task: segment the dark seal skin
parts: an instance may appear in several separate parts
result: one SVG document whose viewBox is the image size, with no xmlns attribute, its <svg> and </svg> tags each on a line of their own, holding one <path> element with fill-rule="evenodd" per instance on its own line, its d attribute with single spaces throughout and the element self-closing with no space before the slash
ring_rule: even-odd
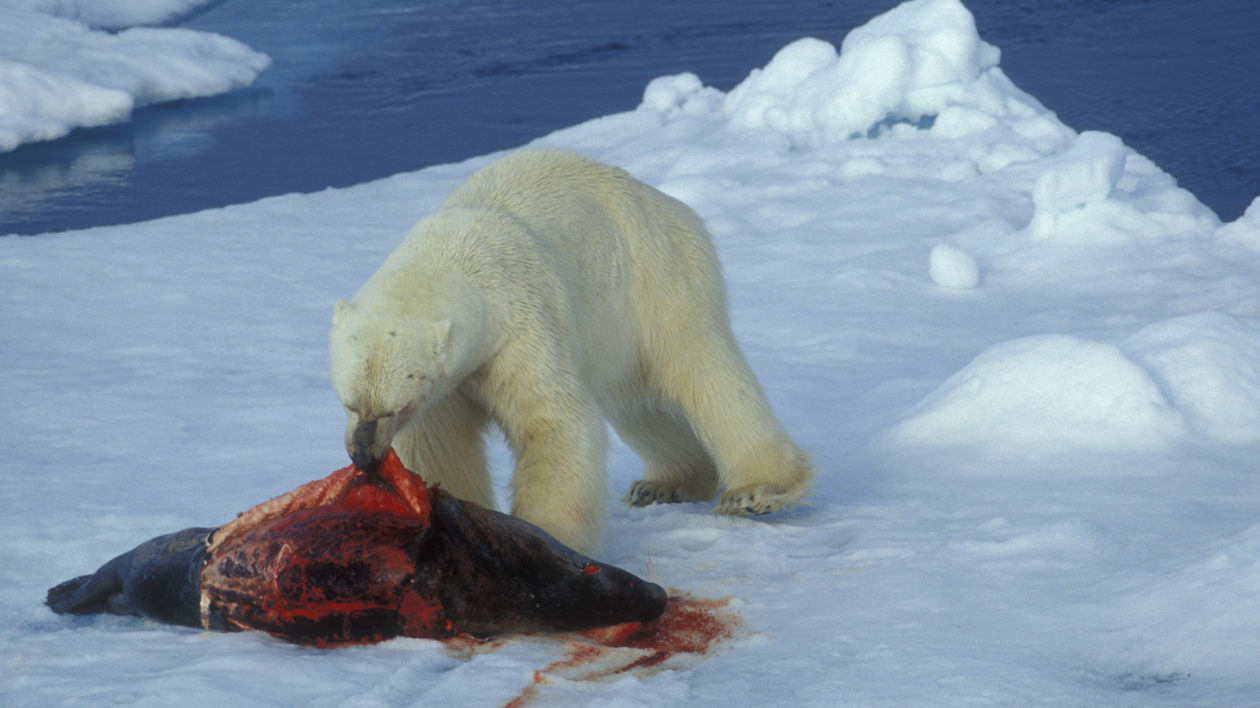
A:
<svg viewBox="0 0 1260 708">
<path fill-rule="evenodd" d="M 154 538 L 104 564 L 95 574 L 81 576 L 52 587 L 47 594 L 47 604 L 54 612 L 82 614 L 107 613 L 148 616 L 167 623 L 200 627 L 201 569 L 208 557 L 207 540 L 214 528 L 190 528 Z"/>
<path fill-rule="evenodd" d="M 459 500 L 410 474 L 392 453 L 370 473 L 351 466 L 260 505 L 220 528 L 194 528 L 155 538 L 106 563 L 95 574 L 78 577 L 48 590 L 47 605 L 57 613 L 115 613 L 147 616 L 164 622 L 219 630 L 261 630 L 295 643 L 325 647 L 377 641 L 399 636 L 432 638 L 578 630 L 630 622 L 649 622 L 663 613 L 668 596 L 660 586 L 576 552 L 527 522 Z"/>
</svg>

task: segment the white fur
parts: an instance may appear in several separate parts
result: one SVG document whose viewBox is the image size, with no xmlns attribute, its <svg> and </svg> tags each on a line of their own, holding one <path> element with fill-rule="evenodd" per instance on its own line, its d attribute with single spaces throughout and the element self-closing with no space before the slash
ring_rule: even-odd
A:
<svg viewBox="0 0 1260 708">
<path fill-rule="evenodd" d="M 606 520 L 605 417 L 645 461 L 645 472 L 626 497 L 633 504 L 711 499 L 722 486 L 718 512 L 740 514 L 769 512 L 802 501 L 815 473 L 777 422 L 731 334 L 719 262 L 702 223 L 688 207 L 615 169 L 558 151 L 523 151 L 508 156 L 475 173 L 431 215 L 421 220 L 349 303 L 337 303 L 331 337 L 331 379 L 348 415 L 347 446 L 370 447 L 375 458 L 392 443 L 407 466 L 459 497 L 493 508 L 493 496 L 482 445 L 483 427 L 492 420 L 503 430 L 515 457 L 512 512 L 579 550 L 592 552 L 599 546 Z"/>
</svg>

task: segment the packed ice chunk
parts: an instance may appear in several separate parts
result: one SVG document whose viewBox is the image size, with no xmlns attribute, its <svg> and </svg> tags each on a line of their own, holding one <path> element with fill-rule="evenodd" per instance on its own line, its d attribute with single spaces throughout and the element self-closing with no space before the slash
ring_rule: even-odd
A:
<svg viewBox="0 0 1260 708">
<path fill-rule="evenodd" d="M 1063 217 L 1103 202 L 1108 199 L 1124 174 L 1127 149 L 1119 138 L 1111 134 L 1094 131 L 1082 132 L 1067 152 L 1049 161 L 1036 180 L 1032 192 L 1034 211 L 1030 230 L 1035 237 L 1045 237 L 1054 234 L 1065 221 Z"/>
<path fill-rule="evenodd" d="M 1033 198 L 1038 210 L 1054 213 L 1069 211 L 1107 198 L 1124 173 L 1126 149 L 1120 139 L 1111 134 L 1095 131 L 1082 132 L 1070 149 L 1040 174 L 1034 187 Z"/>
<path fill-rule="evenodd" d="M 124 91 L 100 86 L 67 76 L 53 74 L 29 65 L 0 59 L 0 151 L 13 149 L 24 142 L 53 139 L 63 136 L 75 127 L 90 127 L 126 120 L 134 106 L 134 99 Z"/>
<path fill-rule="evenodd" d="M 250 85 L 270 64 L 269 58 L 232 39 L 215 34 L 175 28 L 135 28 L 112 34 L 91 29 L 82 23 L 16 6 L 0 6 L 0 150 L 11 150 L 21 143 L 58 138 L 76 127 L 94 126 L 127 119 L 135 106 L 219 94 Z"/>
<path fill-rule="evenodd" d="M 641 106 L 657 111 L 666 117 L 678 114 L 703 114 L 712 112 L 713 108 L 720 104 L 722 94 L 716 89 L 705 87 L 697 75 L 689 72 L 680 74 L 657 77 L 647 84 Z"/>
<path fill-rule="evenodd" d="M 973 257 L 959 248 L 946 244 L 938 244 L 932 250 L 929 257 L 929 274 L 934 283 L 943 288 L 958 290 L 975 288 L 980 278 L 979 266 Z"/>
<path fill-rule="evenodd" d="M 751 130 L 768 129 L 791 135 L 796 144 L 815 144 L 862 134 L 887 115 L 899 100 L 908 72 L 904 47 L 895 39 L 879 43 L 868 52 L 854 53 L 841 60 L 832 44 L 808 37 L 794 42 L 778 52 L 764 69 L 756 70 L 727 96 L 725 108 L 734 127 Z"/>
</svg>

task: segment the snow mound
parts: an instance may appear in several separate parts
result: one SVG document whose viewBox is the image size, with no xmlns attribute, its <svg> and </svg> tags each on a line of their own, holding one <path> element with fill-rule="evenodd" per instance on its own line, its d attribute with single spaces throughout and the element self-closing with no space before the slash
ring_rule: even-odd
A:
<svg viewBox="0 0 1260 708">
<path fill-rule="evenodd" d="M 126 120 L 135 106 L 214 95 L 249 86 L 270 64 L 269 58 L 232 39 L 215 34 L 174 28 L 133 28 L 114 34 L 92 29 L 78 22 L 18 7 L 0 6 L 0 150 L 11 150 L 23 143 L 59 138 L 77 127 L 88 127 Z"/>
<path fill-rule="evenodd" d="M 1076 449 L 1159 450 L 1177 442 L 1197 441 L 1202 444 L 1244 446 L 1260 443 L 1260 324 L 1221 312 L 1206 312 L 1163 320 L 1144 327 L 1117 346 L 1061 335 L 1042 335 L 1011 340 L 987 349 L 923 400 L 880 439 L 883 445 L 939 448 L 972 446 L 999 453 L 1021 450 L 1036 453 Z"/>
<path fill-rule="evenodd" d="M 987 349 L 915 407 L 908 417 L 889 430 L 883 442 L 898 446 L 933 447 L 978 447 L 993 452 L 1054 452 L 1066 449 L 1157 450 L 1183 436 L 1184 424 L 1149 375 L 1112 345 L 1065 335 L 1041 335 L 1008 341 Z"/>
<path fill-rule="evenodd" d="M 1061 145 L 1070 135 L 1042 105 L 1013 86 L 998 67 L 999 49 L 979 39 L 972 14 L 957 0 L 922 0 L 906 3 L 852 31 L 843 41 L 839 54 L 830 43 L 809 37 L 783 48 L 766 67 L 754 71 L 725 98 L 724 110 L 732 125 L 743 130 L 769 130 L 787 134 L 795 146 L 811 146 L 858 137 L 874 137 L 891 130 L 928 129 L 952 138 L 990 130 L 1011 131 L 1035 142 L 1034 151 L 1045 153 Z"/>
<path fill-rule="evenodd" d="M 1244 445 L 1260 443 L 1260 327 L 1254 322 L 1218 312 L 1211 312 L 1180 317 L 1153 324 L 1141 330 L 1130 339 L 1127 347 L 1153 374 L 1177 408 L 1183 411 L 1195 430 L 1211 442 Z"/>
</svg>

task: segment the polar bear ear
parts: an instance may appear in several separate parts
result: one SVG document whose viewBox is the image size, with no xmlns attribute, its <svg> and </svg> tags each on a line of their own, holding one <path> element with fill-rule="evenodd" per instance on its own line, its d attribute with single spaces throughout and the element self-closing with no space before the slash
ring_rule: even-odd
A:
<svg viewBox="0 0 1260 708">
<path fill-rule="evenodd" d="M 334 328 L 340 327 L 346 318 L 354 308 L 347 300 L 339 300 L 335 303 L 332 324 Z"/>
</svg>

